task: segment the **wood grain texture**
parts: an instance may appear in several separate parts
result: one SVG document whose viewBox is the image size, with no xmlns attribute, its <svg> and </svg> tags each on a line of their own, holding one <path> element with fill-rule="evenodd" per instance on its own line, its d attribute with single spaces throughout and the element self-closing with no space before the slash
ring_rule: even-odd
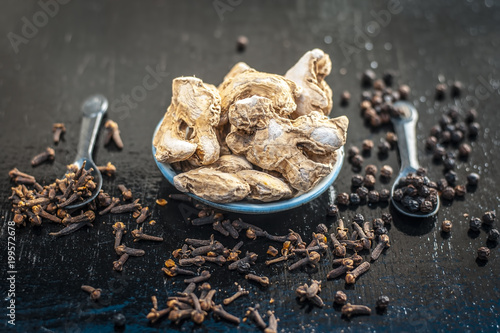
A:
<svg viewBox="0 0 500 333">
<path fill-rule="evenodd" d="M 373 14 L 388 10 L 388 2 L 314 1 L 245 1 L 219 16 L 211 1 L 70 1 L 15 53 L 6 35 L 11 31 L 21 36 L 24 16 L 30 21 L 41 9 L 37 2 L 4 1 L 0 15 L 0 218 L 0 260 L 2 267 L 2 293 L 6 274 L 6 221 L 11 220 L 8 171 L 15 166 L 46 183 L 62 175 L 67 164 L 73 161 L 80 128 L 79 107 L 84 98 L 93 93 L 103 93 L 112 103 L 107 117 L 118 122 L 125 147 L 122 152 L 112 146 L 104 148 L 101 134 L 94 151 L 94 159 L 100 166 L 110 161 L 117 166 L 117 176 L 105 179 L 103 187 L 117 197 L 116 184 L 125 184 L 150 208 L 157 225 L 144 227 L 146 232 L 166 237 L 162 244 L 135 244 L 146 251 L 145 257 L 130 258 L 122 274 L 111 270 L 114 259 L 112 224 L 122 220 L 130 231 L 137 225 L 130 215 L 109 215 L 98 217 L 93 227 L 56 240 L 47 235 L 61 227 L 47 223 L 41 228 L 26 227 L 17 230 L 17 330 L 40 331 L 42 327 L 59 332 L 113 331 L 112 315 L 121 311 L 127 318 L 127 330 L 138 332 L 163 330 L 232 332 L 235 326 L 210 319 L 199 328 L 188 322 L 178 327 L 165 320 L 151 326 L 146 321 L 151 295 L 157 295 L 161 305 L 167 296 L 185 288 L 181 279 L 164 280 L 161 268 L 170 251 L 180 246 L 185 237 L 204 238 L 212 233 L 211 226 L 196 228 L 184 221 L 180 206 L 173 201 L 161 208 L 153 202 L 175 192 L 156 168 L 151 153 L 152 133 L 171 100 L 171 79 L 183 75 L 194 75 L 216 86 L 234 64 L 240 60 L 261 71 L 283 74 L 305 52 L 318 46 L 330 55 L 333 63 L 332 75 L 326 79 L 334 92 L 334 115 L 346 114 L 351 119 L 346 146 L 358 145 L 367 137 L 377 143 L 387 129 L 372 131 L 365 127 L 359 113 L 360 73 L 371 65 L 379 76 L 388 68 L 397 71 L 396 82 L 412 86 L 412 100 L 421 115 L 417 130 L 420 164 L 430 167 L 430 178 L 441 178 L 442 167 L 434 167 L 423 142 L 444 108 L 453 105 L 466 109 L 473 105 L 480 112 L 481 136 L 472 143 L 473 153 L 467 162 L 460 162 L 457 171 L 461 182 L 471 170 L 482 176 L 477 192 L 466 194 L 466 200 L 442 206 L 436 221 L 419 224 L 397 216 L 389 232 L 392 244 L 352 288 L 341 279 L 326 282 L 325 275 L 332 267 L 323 259 L 315 271 L 288 272 L 286 265 L 264 266 L 267 241 L 245 241 L 242 251 L 255 250 L 260 256 L 255 271 L 270 277 L 272 285 L 266 290 L 247 282 L 239 273 L 208 266 L 214 275 L 209 282 L 220 291 L 214 296 L 218 302 L 235 292 L 234 280 L 250 290 L 249 297 L 239 299 L 225 310 L 242 317 L 247 306 L 260 302 L 264 310 L 274 309 L 284 331 L 382 331 L 395 332 L 471 330 L 499 331 L 498 312 L 500 293 L 500 251 L 494 246 L 490 261 L 482 267 L 475 262 L 475 250 L 487 242 L 484 230 L 475 238 L 470 237 L 464 213 L 480 217 L 485 210 L 499 209 L 499 198 L 500 100 L 498 91 L 500 30 L 500 6 L 492 1 L 400 1 L 401 12 L 390 16 L 381 27 Z M 284 234 L 291 227 L 309 241 L 317 223 L 334 223 L 325 213 L 330 198 L 327 193 L 311 203 L 298 209 L 269 216 L 242 216 L 247 222 L 259 225 L 274 234 Z M 335 291 L 344 289 L 351 303 L 365 304 L 374 309 L 377 296 L 388 295 L 392 301 L 387 314 L 342 319 L 339 310 L 332 306 Z M 327 306 L 323 309 L 304 307 L 296 301 L 294 289 L 311 278 L 323 280 L 321 295 Z M 53 143 L 51 129 L 54 122 L 65 122 L 67 131 L 56 149 L 56 161 L 32 169 L 29 159 Z M 434 102 L 434 88 L 440 78 L 463 81 L 466 90 L 459 99 Z M 371 220 L 389 208 L 367 205 L 340 211 L 348 226 L 356 212 Z M 83 283 L 104 289 L 101 301 L 93 304 L 79 288 Z M 334 187 L 349 192 L 352 171 L 346 163 Z M 381 162 L 374 153 L 365 163 L 388 164 L 398 171 L 397 151 L 393 151 Z M 444 218 L 454 222 L 451 238 L 443 238 L 438 227 Z M 237 36 L 246 35 L 250 42 L 245 53 L 236 53 Z M 353 97 L 349 107 L 339 107 L 340 93 L 348 89 Z M 144 81 L 151 71 L 158 73 L 155 88 L 146 91 Z M 242 322 L 240 332 L 254 331 L 255 326 Z M 123 241 L 130 246 L 133 239 L 127 233 Z M 230 247 L 237 241 L 220 237 Z"/>
</svg>

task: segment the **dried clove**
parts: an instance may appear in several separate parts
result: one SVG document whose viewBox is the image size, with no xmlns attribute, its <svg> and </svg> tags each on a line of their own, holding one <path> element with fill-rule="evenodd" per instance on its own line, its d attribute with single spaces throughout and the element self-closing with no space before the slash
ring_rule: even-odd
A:
<svg viewBox="0 0 500 333">
<path fill-rule="evenodd" d="M 104 140 L 104 146 L 108 145 L 111 141 L 111 138 L 115 143 L 115 144 L 119 149 L 123 149 L 123 142 L 120 136 L 120 133 L 119 128 L 117 123 L 109 119 L 105 122 L 105 127 L 107 131 L 106 136 Z"/>
<path fill-rule="evenodd" d="M 115 236 L 114 248 L 116 249 L 120 244 L 124 233 L 126 233 L 125 228 L 126 228 L 124 223 L 122 222 L 117 222 L 112 226 L 113 230 L 113 233 Z"/>
<path fill-rule="evenodd" d="M 227 237 L 228 235 L 229 237 L 229 231 L 225 229 L 221 222 L 219 221 L 217 221 L 213 223 L 213 229 L 219 232 L 223 235 Z"/>
<path fill-rule="evenodd" d="M 84 213 L 73 217 L 69 215 L 66 216 L 62 221 L 63 224 L 75 223 L 88 222 L 93 222 L 95 219 L 95 214 L 93 211 L 89 210 Z"/>
<path fill-rule="evenodd" d="M 236 293 L 229 297 L 223 300 L 223 304 L 226 305 L 228 305 L 241 296 L 250 294 L 248 293 L 250 292 L 244 289 L 240 286 L 238 286 L 238 290 Z"/>
<path fill-rule="evenodd" d="M 204 264 L 205 263 L 205 259 L 201 256 L 198 255 L 192 258 L 183 258 L 179 259 L 179 265 L 182 266 L 189 266 L 193 265 L 200 266 Z"/>
<path fill-rule="evenodd" d="M 268 277 L 264 276 L 261 276 L 263 277 L 253 274 L 247 274 L 246 276 L 245 274 L 245 279 L 257 282 L 263 286 L 265 287 L 269 285 L 270 282 Z"/>
<path fill-rule="evenodd" d="M 93 226 L 90 222 L 86 221 L 81 222 L 77 223 L 72 223 L 58 232 L 53 232 L 48 234 L 55 237 L 58 237 L 68 235 L 74 232 L 87 225 L 91 227 Z"/>
<path fill-rule="evenodd" d="M 200 274 L 200 275 L 189 279 L 185 279 L 184 282 L 185 283 L 193 283 L 191 282 L 198 283 L 203 282 L 208 280 L 211 276 L 210 272 L 206 270 L 203 270 Z"/>
<path fill-rule="evenodd" d="M 120 184 L 118 185 L 117 186 L 118 190 L 120 191 L 123 197 L 123 200 L 132 200 L 133 196 L 133 195 L 130 189 L 126 188 L 125 185 L 121 184 Z"/>
<path fill-rule="evenodd" d="M 353 270 L 347 273 L 345 279 L 347 284 L 353 284 L 355 283 L 357 278 L 361 275 L 368 271 L 370 268 L 370 263 L 368 262 L 364 262 L 361 264 Z"/>
<path fill-rule="evenodd" d="M 132 232 L 131 233 L 134 239 L 134 242 L 141 240 L 155 241 L 162 242 L 163 240 L 163 238 L 146 234 L 143 233 L 143 228 L 139 228 L 139 229 L 132 230 Z"/>
<path fill-rule="evenodd" d="M 321 257 L 318 252 L 313 251 L 311 252 L 306 252 L 307 256 L 291 265 L 288 269 L 291 271 L 306 265 L 311 265 L 314 267 L 316 263 L 318 263 Z"/>
<path fill-rule="evenodd" d="M 264 329 L 264 333 L 277 333 L 278 329 L 278 320 L 275 315 L 273 311 L 268 310 L 267 313 L 267 314 L 269 318 L 269 322 L 268 326 Z"/>
<path fill-rule="evenodd" d="M 219 304 L 212 307 L 212 310 L 215 316 L 219 318 L 236 324 L 237 325 L 239 325 L 241 319 L 227 312 L 223 309 L 222 305 Z"/>
<path fill-rule="evenodd" d="M 263 319 L 262 318 L 258 310 L 260 309 L 260 305 L 256 303 L 255 307 L 248 307 L 244 317 L 248 318 L 254 322 L 259 329 L 264 330 L 267 326 Z"/>
<path fill-rule="evenodd" d="M 354 267 L 354 263 L 352 259 L 350 259 L 344 258 L 346 259 L 342 259 L 342 262 L 340 266 L 330 271 L 327 275 L 327 279 L 333 279 L 338 277 L 353 269 Z"/>
<path fill-rule="evenodd" d="M 372 252 L 370 257 L 372 261 L 374 261 L 378 259 L 383 250 L 390 247 L 389 239 L 388 235 L 384 234 L 383 234 L 379 236 L 379 241 L 378 243 Z"/>
<path fill-rule="evenodd" d="M 58 217 L 47 212 L 39 205 L 36 205 L 32 207 L 32 210 L 34 214 L 51 221 L 57 223 L 62 223 L 62 220 Z"/>
<path fill-rule="evenodd" d="M 54 123 L 53 126 L 52 130 L 53 134 L 53 140 L 55 144 L 59 143 L 62 133 L 63 135 L 66 131 L 65 126 L 63 123 Z"/>
<path fill-rule="evenodd" d="M 110 162 L 109 162 L 104 166 L 97 166 L 97 168 L 101 173 L 110 177 L 114 176 L 116 172 L 116 166 L 115 166 Z"/>
<path fill-rule="evenodd" d="M 98 301 L 101 296 L 101 291 L 103 291 L 99 288 L 97 288 L 97 289 L 88 285 L 82 285 L 81 288 L 84 291 L 90 294 L 90 299 L 94 300 L 92 301 Z"/>
<path fill-rule="evenodd" d="M 228 231 L 230 236 L 235 239 L 238 239 L 239 237 L 239 233 L 236 229 L 231 223 L 230 220 L 224 220 L 221 222 L 223 227 Z"/>
<path fill-rule="evenodd" d="M 108 203 L 106 208 L 99 212 L 99 215 L 104 215 L 108 213 L 115 207 L 120 203 L 120 199 L 113 197 L 110 203 Z M 98 200 L 100 200 L 99 198 Z"/>
<path fill-rule="evenodd" d="M 342 305 L 346 304 L 347 300 L 347 295 L 342 291 L 337 291 L 334 296 L 334 303 L 338 305 Z"/>
<path fill-rule="evenodd" d="M 47 147 L 45 151 L 35 156 L 31 161 L 31 165 L 33 166 L 37 166 L 46 161 L 50 161 L 54 160 L 55 156 L 55 152 L 53 148 Z"/>
<path fill-rule="evenodd" d="M 167 276 L 172 277 L 179 275 L 184 275 L 193 276 L 197 274 L 195 272 L 179 268 L 178 266 L 173 266 L 171 267 L 163 267 L 162 270 Z"/>
<path fill-rule="evenodd" d="M 136 199 L 135 201 L 129 204 L 122 205 L 113 207 L 110 211 L 111 213 L 115 214 L 131 212 L 142 209 L 142 206 L 138 203 L 140 199 Z"/>
<path fill-rule="evenodd" d="M 118 260 L 113 262 L 113 270 L 121 272 L 125 263 L 128 259 L 131 256 L 127 253 L 123 253 Z"/>
<path fill-rule="evenodd" d="M 115 248 L 116 253 L 119 255 L 121 255 L 125 253 L 130 254 L 128 255 L 136 257 L 139 256 L 143 256 L 145 255 L 145 251 L 141 249 L 132 248 L 128 247 L 127 246 L 122 244 Z"/>
<path fill-rule="evenodd" d="M 341 311 L 343 316 L 345 316 L 349 318 L 353 315 L 370 315 L 372 310 L 368 307 L 363 305 L 352 305 L 348 303 L 342 307 Z"/>
<path fill-rule="evenodd" d="M 207 314 L 207 312 L 202 310 L 199 301 L 198 297 L 193 293 L 189 294 L 193 302 L 194 308 L 191 313 L 191 318 L 193 322 L 199 325 L 200 324 L 204 321 L 205 317 Z"/>
</svg>

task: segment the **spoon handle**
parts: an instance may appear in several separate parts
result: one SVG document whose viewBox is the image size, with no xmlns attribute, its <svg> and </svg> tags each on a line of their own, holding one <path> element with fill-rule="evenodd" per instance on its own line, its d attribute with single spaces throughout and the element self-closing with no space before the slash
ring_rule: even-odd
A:
<svg viewBox="0 0 500 333">
<path fill-rule="evenodd" d="M 398 138 L 398 144 L 401 167 L 401 171 L 409 167 L 416 169 L 420 168 L 417 155 L 416 126 L 418 118 L 418 113 L 413 105 L 407 102 L 398 102 L 393 105 L 404 110 L 405 115 L 400 118 L 391 118 Z"/>
<path fill-rule="evenodd" d="M 76 160 L 84 158 L 92 160 L 92 152 L 94 147 L 95 141 L 103 115 L 106 113 L 108 106 L 108 101 L 103 95 L 92 95 L 83 102 L 81 109 L 82 115 L 82 122 Z"/>
</svg>

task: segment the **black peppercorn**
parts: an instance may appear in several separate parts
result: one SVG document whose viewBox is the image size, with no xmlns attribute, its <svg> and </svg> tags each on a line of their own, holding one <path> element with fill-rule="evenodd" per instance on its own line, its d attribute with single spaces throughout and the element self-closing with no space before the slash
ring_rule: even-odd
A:
<svg viewBox="0 0 500 333">
<path fill-rule="evenodd" d="M 340 103 L 343 107 L 344 106 L 348 105 L 351 98 L 351 94 L 347 91 L 343 91 L 340 98 Z"/>
<path fill-rule="evenodd" d="M 396 189 L 393 194 L 393 198 L 394 200 L 399 202 L 400 200 L 401 202 L 404 196 L 404 193 L 403 193 L 402 189 Z"/>
<path fill-rule="evenodd" d="M 385 226 L 384 220 L 381 218 L 375 218 L 372 222 L 374 230 L 378 229 Z"/>
<path fill-rule="evenodd" d="M 372 86 L 373 82 L 376 78 L 376 75 L 374 71 L 370 69 L 367 69 L 362 75 L 361 81 L 363 86 L 365 87 L 369 87 Z"/>
<path fill-rule="evenodd" d="M 410 184 L 411 185 L 407 185 L 409 186 L 404 187 L 404 194 L 407 196 L 415 196 L 419 193 L 418 192 L 415 186 Z"/>
<path fill-rule="evenodd" d="M 375 177 L 371 174 L 367 174 L 364 178 L 364 179 L 363 183 L 365 187 L 370 188 L 374 187 L 376 181 Z"/>
<path fill-rule="evenodd" d="M 387 202 L 390 198 L 390 191 L 387 189 L 381 189 L 379 193 L 379 198 L 381 202 Z"/>
<path fill-rule="evenodd" d="M 465 196 L 465 195 L 467 191 L 465 186 L 463 185 L 458 185 L 454 187 L 455 192 L 455 196 L 457 197 L 461 197 Z"/>
<path fill-rule="evenodd" d="M 477 111 L 475 109 L 471 109 L 466 112 L 465 119 L 468 123 L 472 123 L 473 122 L 477 119 L 478 115 Z"/>
<path fill-rule="evenodd" d="M 432 202 L 428 200 L 424 200 L 420 205 L 420 211 L 423 213 L 429 213 L 433 211 L 434 210 L 434 206 Z"/>
<path fill-rule="evenodd" d="M 477 251 L 477 258 L 482 261 L 488 261 L 490 254 L 490 249 L 487 247 L 480 247 Z"/>
<path fill-rule="evenodd" d="M 391 147 L 389 143 L 387 141 L 383 140 L 378 144 L 378 153 L 382 155 L 386 155 L 390 151 Z"/>
<path fill-rule="evenodd" d="M 474 137 L 476 137 L 479 133 L 480 129 L 480 125 L 476 122 L 472 122 L 474 123 L 469 124 L 469 136 Z"/>
<path fill-rule="evenodd" d="M 485 213 L 484 214 L 482 218 L 483 222 L 488 225 L 492 225 L 494 222 L 496 218 L 496 214 L 495 211 L 489 211 Z"/>
<path fill-rule="evenodd" d="M 359 155 L 354 155 L 351 159 L 351 163 L 354 167 L 358 167 L 359 168 L 363 164 L 364 160 L 362 156 L 358 154 Z"/>
<path fill-rule="evenodd" d="M 336 200 L 337 204 L 342 205 L 348 205 L 350 201 L 350 197 L 348 193 L 342 192 L 337 195 Z"/>
<path fill-rule="evenodd" d="M 356 155 L 359 155 L 360 153 L 360 152 L 359 148 L 355 146 L 352 146 L 348 149 L 347 154 L 349 158 L 351 158 Z"/>
<path fill-rule="evenodd" d="M 388 225 L 392 223 L 393 219 L 392 220 L 392 215 L 390 213 L 384 212 L 386 213 L 382 213 L 382 215 L 381 219 L 382 219 L 384 223 Z"/>
<path fill-rule="evenodd" d="M 395 146 L 397 143 L 398 139 L 397 135 L 393 132 L 387 132 L 386 136 L 386 140 L 391 146 Z"/>
<path fill-rule="evenodd" d="M 357 214 L 352 218 L 353 222 L 355 222 L 359 225 L 362 225 L 365 221 L 365 219 L 363 215 L 361 214 Z"/>
<path fill-rule="evenodd" d="M 441 135 L 441 142 L 444 143 L 449 143 L 451 140 L 451 132 L 448 130 L 444 130 Z"/>
<path fill-rule="evenodd" d="M 113 316 L 113 322 L 115 327 L 118 328 L 122 328 L 125 326 L 126 322 L 126 318 L 122 313 L 118 313 Z"/>
<path fill-rule="evenodd" d="M 420 209 L 420 205 L 418 201 L 416 200 L 410 199 L 409 198 L 407 207 L 410 212 L 415 212 L 419 210 Z"/>
<path fill-rule="evenodd" d="M 358 174 L 356 174 L 351 178 L 351 182 L 352 186 L 357 187 L 361 186 L 363 184 L 364 178 L 364 177 Z"/>
<path fill-rule="evenodd" d="M 478 182 L 479 182 L 480 176 L 476 173 L 470 173 L 467 177 L 467 184 L 471 186 L 477 186 Z"/>
<path fill-rule="evenodd" d="M 366 187 L 362 186 L 356 190 L 356 192 L 361 200 L 366 200 L 368 195 L 369 191 Z"/>
<path fill-rule="evenodd" d="M 334 204 L 330 204 L 328 208 L 327 213 L 328 216 L 336 216 L 334 217 L 338 216 L 339 211 L 337 206 Z"/>
<path fill-rule="evenodd" d="M 416 175 L 419 176 L 423 177 L 427 175 L 427 169 L 422 167 L 419 167 L 416 171 Z"/>
<path fill-rule="evenodd" d="M 442 130 L 440 126 L 438 125 L 436 125 L 432 127 L 430 131 L 430 135 L 434 137 L 439 138 L 441 136 L 442 132 Z"/>
<path fill-rule="evenodd" d="M 456 164 L 456 160 L 452 158 L 445 158 L 443 161 L 443 165 L 446 170 L 451 170 L 455 168 Z"/>
<path fill-rule="evenodd" d="M 456 97 L 460 96 L 462 89 L 462 84 L 460 81 L 456 81 L 452 83 L 451 90 L 450 92 L 452 97 Z"/>
<path fill-rule="evenodd" d="M 367 198 L 369 203 L 375 203 L 379 202 L 380 199 L 379 194 L 377 191 L 373 190 L 371 191 L 369 191 Z"/>
<path fill-rule="evenodd" d="M 445 178 L 449 185 L 454 184 L 456 184 L 455 183 L 457 179 L 457 173 L 451 170 L 445 174 Z"/>
<path fill-rule="evenodd" d="M 441 84 L 436 85 L 435 93 L 435 97 L 437 100 L 441 100 L 444 99 L 446 90 L 447 90 L 447 86 L 446 85 L 441 83 Z"/>
<path fill-rule="evenodd" d="M 381 178 L 382 177 L 386 179 L 390 179 L 392 177 L 393 171 L 392 167 L 391 167 L 388 165 L 383 165 L 380 171 Z"/>
<path fill-rule="evenodd" d="M 371 100 L 372 96 L 371 92 L 369 91 L 363 91 L 361 95 L 361 100 L 364 101 Z"/>
<path fill-rule="evenodd" d="M 446 151 L 443 146 L 437 145 L 436 146 L 433 153 L 433 158 L 436 160 L 442 160 L 446 153 Z"/>
<path fill-rule="evenodd" d="M 463 140 L 463 133 L 461 131 L 457 130 L 456 130 L 451 133 L 451 141 L 454 143 L 458 143 Z"/>
<path fill-rule="evenodd" d="M 442 223 L 441 228 L 442 231 L 446 233 L 447 233 L 451 232 L 452 226 L 452 222 L 448 220 L 444 220 Z"/>
<path fill-rule="evenodd" d="M 434 150 L 438 142 L 437 138 L 433 136 L 429 136 L 426 140 L 425 146 L 427 150 L 432 151 Z"/>
<path fill-rule="evenodd" d="M 437 195 L 438 194 L 430 194 L 426 199 L 426 200 L 431 202 L 434 206 L 437 205 L 438 200 Z"/>
<path fill-rule="evenodd" d="M 392 86 L 394 79 L 395 74 L 394 71 L 391 70 L 387 70 L 383 75 L 382 77 L 384 82 L 388 87 Z"/>
<path fill-rule="evenodd" d="M 448 185 L 448 183 L 446 179 L 442 178 L 437 181 L 437 188 L 439 191 L 443 191 Z"/>
<path fill-rule="evenodd" d="M 382 91 L 386 88 L 384 81 L 382 79 L 378 79 L 373 82 L 373 87 L 375 90 Z"/>
<path fill-rule="evenodd" d="M 453 188 L 449 186 L 443 190 L 441 195 L 443 199 L 449 200 L 453 200 L 455 196 L 455 192 L 454 188 Z"/>
<path fill-rule="evenodd" d="M 384 226 L 374 229 L 374 233 L 378 236 L 385 234 L 389 233 L 388 232 L 387 228 Z"/>
<path fill-rule="evenodd" d="M 370 175 L 371 175 L 375 176 L 377 172 L 377 167 L 375 165 L 371 164 L 365 167 L 365 174 Z"/>
<path fill-rule="evenodd" d="M 363 152 L 370 152 L 374 145 L 373 141 L 368 139 L 367 139 L 362 142 L 362 148 Z"/>
<path fill-rule="evenodd" d="M 465 143 L 461 143 L 458 149 L 459 151 L 459 155 L 462 157 L 468 157 L 470 154 L 472 150 L 471 146 L 469 144 Z"/>
<path fill-rule="evenodd" d="M 401 85 L 398 90 L 400 97 L 401 100 L 405 100 L 408 99 L 409 95 L 411 91 L 410 87 L 407 85 Z"/>
<path fill-rule="evenodd" d="M 358 194 L 356 193 L 351 193 L 350 196 L 350 203 L 353 205 L 359 205 L 361 202 L 361 200 Z"/>
<path fill-rule="evenodd" d="M 388 296 L 381 296 L 377 299 L 376 303 L 376 307 L 380 310 L 383 311 L 387 309 L 388 306 L 390 301 Z"/>
<path fill-rule="evenodd" d="M 459 109 L 457 107 L 453 106 L 452 105 L 446 113 L 447 116 L 451 118 L 451 119 L 454 123 L 458 121 L 459 117 Z"/>
<path fill-rule="evenodd" d="M 382 123 L 382 118 L 381 120 L 380 116 L 377 115 L 372 117 L 369 120 L 371 126 L 375 128 L 381 125 Z"/>
<path fill-rule="evenodd" d="M 496 242 L 494 243 L 498 242 L 498 241 L 500 237 L 500 232 L 496 229 L 491 229 L 488 233 L 487 239 L 489 240 L 487 241 Z"/>
<path fill-rule="evenodd" d="M 249 42 L 248 38 L 245 36 L 239 36 L 237 40 L 237 51 L 240 52 L 246 51 L 245 50 Z"/>
<path fill-rule="evenodd" d="M 470 230 L 477 232 L 480 230 L 482 223 L 481 219 L 480 219 L 476 217 L 472 217 L 470 220 L 469 225 Z"/>
<path fill-rule="evenodd" d="M 418 195 L 422 197 L 426 197 L 429 196 L 430 192 L 429 188 L 426 186 L 422 186 L 417 189 L 417 191 Z"/>
</svg>

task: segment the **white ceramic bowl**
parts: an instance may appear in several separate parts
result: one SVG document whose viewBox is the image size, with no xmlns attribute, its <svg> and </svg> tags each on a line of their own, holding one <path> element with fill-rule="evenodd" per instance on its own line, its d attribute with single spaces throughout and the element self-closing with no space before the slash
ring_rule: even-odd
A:
<svg viewBox="0 0 500 333">
<path fill-rule="evenodd" d="M 199 201 L 205 204 L 218 209 L 226 211 L 248 214 L 266 214 L 289 210 L 305 204 L 313 200 L 319 196 L 331 186 L 338 176 L 343 164 L 344 156 L 344 150 L 342 146 L 338 151 L 336 162 L 331 173 L 322 179 L 316 186 L 306 193 L 293 198 L 267 203 L 259 203 L 246 201 L 242 201 L 229 203 L 217 203 L 206 200 L 190 193 L 186 194 Z M 152 149 L 153 157 L 159 169 L 166 179 L 173 185 L 174 183 L 173 178 L 177 173 L 170 164 L 157 161 L 155 157 L 156 150 L 153 144 Z M 160 127 L 161 120 L 154 131 L 153 139 Z"/>
</svg>

